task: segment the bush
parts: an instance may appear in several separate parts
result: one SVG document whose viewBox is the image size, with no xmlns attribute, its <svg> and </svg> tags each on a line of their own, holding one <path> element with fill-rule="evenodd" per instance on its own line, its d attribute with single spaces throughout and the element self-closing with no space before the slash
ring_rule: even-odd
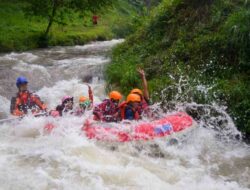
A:
<svg viewBox="0 0 250 190">
<path fill-rule="evenodd" d="M 128 92 L 128 87 L 130 88 L 140 84 L 134 72 L 136 67 L 142 66 L 148 75 L 149 87 L 154 100 L 168 101 L 175 99 L 178 93 L 178 101 L 195 101 L 198 103 L 209 103 L 215 101 L 223 105 L 228 105 L 228 111 L 234 119 L 239 129 L 250 134 L 250 59 L 250 11 L 249 2 L 242 0 L 233 1 L 227 0 L 211 1 L 183 0 L 175 0 L 171 1 L 165 0 L 156 8 L 140 29 L 127 39 L 125 43 L 115 49 L 113 52 L 112 64 L 109 65 L 106 72 L 109 85 L 119 86 L 124 93 Z M 179 94 L 176 84 L 183 77 L 187 82 L 181 86 L 182 93 Z M 196 88 L 201 84 L 210 87 L 206 93 Z M 164 94 L 160 93 L 165 89 Z"/>
</svg>

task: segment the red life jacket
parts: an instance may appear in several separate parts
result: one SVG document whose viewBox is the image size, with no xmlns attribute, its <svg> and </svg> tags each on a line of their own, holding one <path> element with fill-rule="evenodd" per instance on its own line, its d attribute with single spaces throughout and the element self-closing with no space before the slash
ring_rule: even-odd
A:
<svg viewBox="0 0 250 190">
<path fill-rule="evenodd" d="M 16 97 L 13 97 L 11 101 L 11 106 L 10 110 L 13 115 L 20 116 L 28 113 L 28 110 L 31 110 L 33 114 L 34 113 L 38 113 L 41 110 L 45 110 L 47 107 L 40 99 L 37 95 L 33 94 L 28 91 L 23 91 L 25 92 L 19 92 Z"/>
<path fill-rule="evenodd" d="M 114 104 L 110 99 L 105 99 L 102 103 L 95 107 L 93 112 L 95 121 L 96 120 L 101 120 L 107 122 L 116 122 L 120 120 L 120 114 L 118 113 L 119 111 L 119 107 Z"/>
<path fill-rule="evenodd" d="M 92 18 L 92 20 L 93 24 L 97 24 L 99 17 L 96 15 L 95 14 Z"/>
<path fill-rule="evenodd" d="M 120 107 L 121 112 L 121 116 L 122 120 L 126 119 L 126 115 L 125 114 L 126 108 L 128 108 L 128 107 L 133 111 L 134 119 L 137 120 L 141 119 L 141 115 L 143 111 L 142 106 L 141 104 L 137 109 L 133 108 L 130 106 L 125 102 L 124 102 L 122 103 L 121 103 L 119 107 Z"/>
<path fill-rule="evenodd" d="M 55 117 L 60 117 L 60 113 L 59 112 L 55 110 L 51 110 L 49 113 L 50 116 Z"/>
<path fill-rule="evenodd" d="M 119 106 L 121 117 L 122 120 L 126 119 L 125 118 L 125 109 L 127 105 L 126 101 L 122 102 Z"/>
</svg>

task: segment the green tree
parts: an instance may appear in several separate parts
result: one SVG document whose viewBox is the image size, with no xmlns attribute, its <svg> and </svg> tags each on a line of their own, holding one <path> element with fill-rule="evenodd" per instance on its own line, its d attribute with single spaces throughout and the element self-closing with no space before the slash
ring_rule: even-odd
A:
<svg viewBox="0 0 250 190">
<path fill-rule="evenodd" d="M 147 8 L 148 12 L 150 11 L 153 6 L 157 6 L 161 1 L 162 0 L 143 0 L 143 1 Z"/>
<path fill-rule="evenodd" d="M 153 7 L 157 6 L 162 0 L 128 0 L 130 3 L 139 9 L 142 9 L 139 11 L 143 12 L 144 8 L 146 9 L 148 15 L 149 13 L 152 8 Z"/>
<path fill-rule="evenodd" d="M 48 20 L 48 24 L 44 34 L 44 38 L 45 36 L 47 38 L 53 23 L 56 22 L 60 24 L 64 23 L 62 22 L 63 18 L 69 16 L 71 11 L 76 12 L 83 13 L 84 15 L 84 12 L 89 11 L 95 12 L 102 9 L 107 8 L 105 7 L 110 6 L 116 1 L 114 0 L 44 0 L 40 1 L 36 0 L 21 0 L 27 3 L 27 6 L 25 10 L 28 15 L 36 16 L 40 16 L 44 17 Z"/>
</svg>

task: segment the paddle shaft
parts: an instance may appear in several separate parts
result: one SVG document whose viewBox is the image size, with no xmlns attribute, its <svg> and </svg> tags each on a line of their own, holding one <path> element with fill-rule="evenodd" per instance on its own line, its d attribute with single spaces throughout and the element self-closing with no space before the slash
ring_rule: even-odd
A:
<svg viewBox="0 0 250 190">
<path fill-rule="evenodd" d="M 0 120 L 0 124 L 1 123 L 17 120 L 22 119 L 24 116 L 18 116 L 20 117 L 10 118 Z M 34 117 L 45 116 L 49 113 L 45 112 L 43 113 L 41 113 L 33 115 Z"/>
</svg>

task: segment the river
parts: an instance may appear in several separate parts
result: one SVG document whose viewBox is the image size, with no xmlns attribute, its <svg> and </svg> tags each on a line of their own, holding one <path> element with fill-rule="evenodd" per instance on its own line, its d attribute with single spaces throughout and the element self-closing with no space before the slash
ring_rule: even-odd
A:
<svg viewBox="0 0 250 190">
<path fill-rule="evenodd" d="M 198 125 L 195 129 L 179 137 L 179 144 L 171 145 L 162 139 L 157 140 L 150 144 L 134 142 L 121 144 L 102 143 L 87 139 L 81 131 L 82 124 L 91 113 L 91 111 L 81 118 L 70 116 L 58 119 L 42 117 L 36 118 L 29 116 L 19 121 L 0 123 L 0 189 L 5 190 L 53 190 L 111 189 L 115 190 L 121 189 L 136 190 L 147 189 L 164 190 L 168 189 L 179 190 L 224 190 L 250 189 L 250 146 L 239 140 L 231 137 L 239 133 L 227 114 L 223 112 L 226 119 L 224 126 L 225 130 L 219 130 L 214 116 L 206 114 L 206 118 L 199 120 Z M 61 96 L 70 95 L 74 97 L 76 102 L 80 95 L 87 95 L 87 88 L 84 82 L 88 82 L 93 87 L 95 104 L 99 102 L 106 97 L 103 70 L 110 60 L 110 49 L 123 40 L 113 40 L 104 42 L 94 42 L 84 46 L 62 47 L 56 47 L 19 53 L 0 54 L 0 118 L 10 117 L 9 113 L 10 99 L 16 92 L 15 79 L 20 75 L 26 76 L 29 81 L 29 89 L 36 92 L 48 105 L 51 109 L 60 103 Z M 44 133 L 43 127 L 47 122 L 51 122 L 58 126 L 51 134 Z M 193 103 L 188 106 L 198 107 Z M 209 123 L 210 127 L 206 127 Z"/>
</svg>

